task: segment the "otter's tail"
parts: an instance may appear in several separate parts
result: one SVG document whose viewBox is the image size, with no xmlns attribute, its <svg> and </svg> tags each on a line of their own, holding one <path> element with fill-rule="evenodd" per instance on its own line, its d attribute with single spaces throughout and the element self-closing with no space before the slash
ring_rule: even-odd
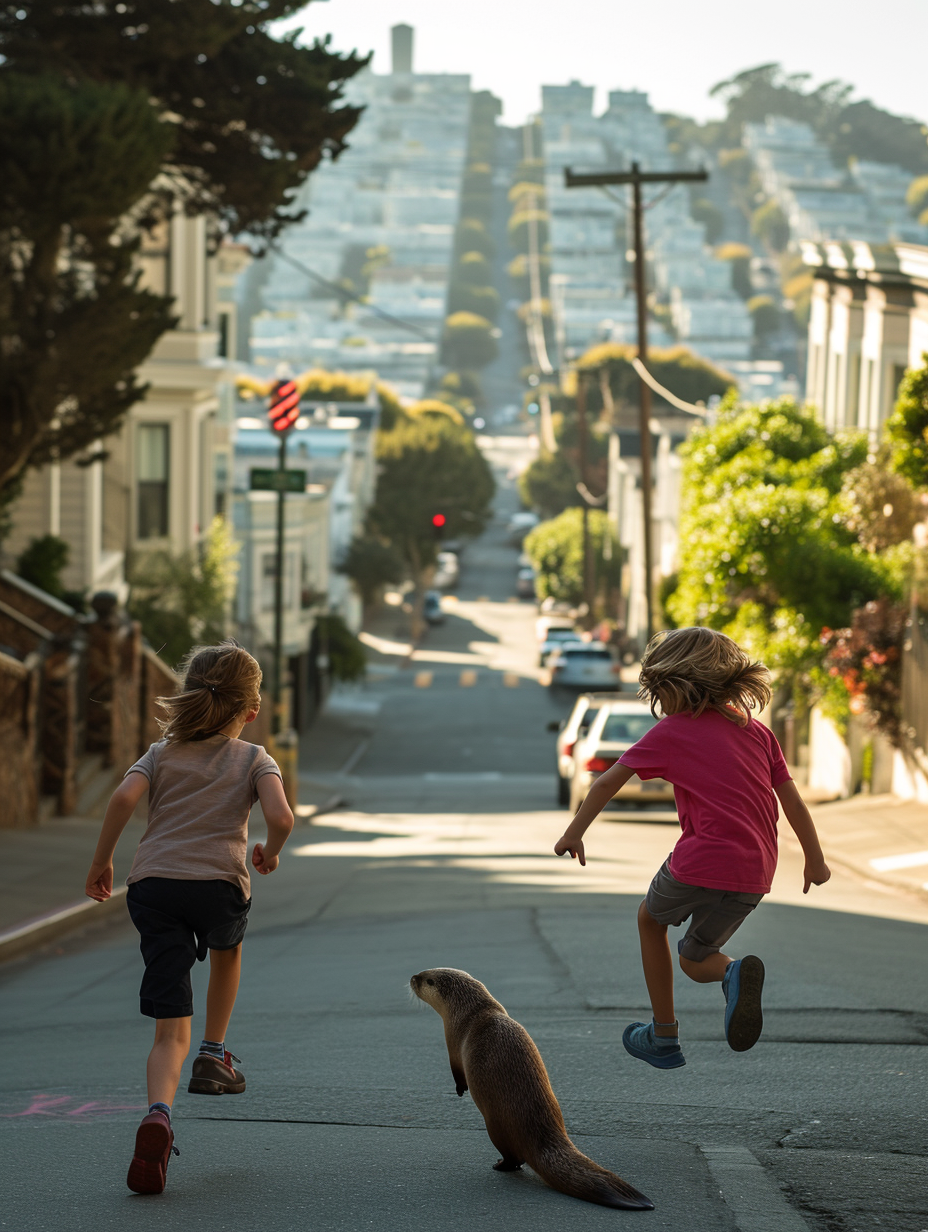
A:
<svg viewBox="0 0 928 1232">
<path fill-rule="evenodd" d="M 615 1174 L 602 1167 L 580 1152 L 569 1139 L 544 1148 L 537 1158 L 526 1161 L 545 1182 L 557 1191 L 582 1200 L 612 1208 L 630 1210 L 654 1210 L 654 1205 L 648 1198 Z"/>
</svg>

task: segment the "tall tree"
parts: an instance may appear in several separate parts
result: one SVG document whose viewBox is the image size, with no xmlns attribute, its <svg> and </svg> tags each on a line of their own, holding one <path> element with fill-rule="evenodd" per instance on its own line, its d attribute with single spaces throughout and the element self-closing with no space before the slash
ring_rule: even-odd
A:
<svg viewBox="0 0 928 1232">
<path fill-rule="evenodd" d="M 174 134 L 163 167 L 190 211 L 214 213 L 231 233 L 246 230 L 253 236 L 271 240 L 294 218 L 286 199 L 328 151 L 335 157 L 361 113 L 356 107 L 340 106 L 344 83 L 365 65 L 368 58 L 332 53 L 326 40 L 305 48 L 297 45 L 300 29 L 274 39 L 268 26 L 305 8 L 306 0 L 102 0 L 89 5 L 83 0 L 18 0 L 0 5 L 0 45 L 5 71 L 55 74 L 66 82 L 118 83 L 145 90 L 157 119 Z"/>
<path fill-rule="evenodd" d="M 294 216 L 287 199 L 328 150 L 336 157 L 360 111 L 339 104 L 343 84 L 367 62 L 353 54 L 343 57 L 328 50 L 327 42 L 299 48 L 296 31 L 279 41 L 268 33 L 268 24 L 304 6 L 290 0 L 69 0 L 0 3 L 0 259 L 5 274 L 0 283 L 0 505 L 9 501 L 26 467 L 75 454 L 118 428 L 128 408 L 145 394 L 134 373 L 172 322 L 170 301 L 141 288 L 134 262 L 138 232 L 182 205 L 189 213 L 209 212 L 216 235 L 246 230 L 260 243 L 272 240 Z"/>
<path fill-rule="evenodd" d="M 443 415 L 427 414 L 398 420 L 393 429 L 378 433 L 377 452 L 379 475 L 375 500 L 367 518 L 372 532 L 389 541 L 400 554 L 418 584 L 434 564 L 439 544 L 432 518 L 440 513 L 446 519 L 440 532 L 450 538 L 479 535 L 488 521 L 495 483 L 488 465 L 470 431 Z"/>
<path fill-rule="evenodd" d="M 85 84 L 77 89 L 54 78 L 0 72 L 0 158 L 5 174 L 0 194 L 0 259 L 7 274 L 0 282 L 0 492 L 10 489 L 25 468 L 74 453 L 117 428 L 127 409 L 145 393 L 133 373 L 172 320 L 168 301 L 141 288 L 133 268 L 136 240 L 118 224 L 147 190 L 171 144 L 173 132 L 159 122 L 144 92 L 119 85 Z"/>
</svg>

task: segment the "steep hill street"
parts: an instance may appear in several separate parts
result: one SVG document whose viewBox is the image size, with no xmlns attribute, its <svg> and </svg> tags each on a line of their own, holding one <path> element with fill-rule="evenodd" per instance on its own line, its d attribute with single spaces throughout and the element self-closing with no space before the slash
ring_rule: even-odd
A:
<svg viewBox="0 0 928 1232">
<path fill-rule="evenodd" d="M 178 1094 L 175 1116 L 178 1147 L 163 1198 L 134 1198 L 123 1184 L 140 1107 L 150 1026 L 135 1010 L 140 963 L 134 929 L 121 918 L 0 969 L 3 1056 L 0 1121 L 5 1180 L 0 1228 L 82 1230 L 177 1228 L 427 1229 L 609 1227 L 632 1219 L 669 1232 L 922 1232 L 928 1225 L 924 1102 L 928 1008 L 925 975 L 928 899 L 863 877 L 837 858 L 832 882 L 803 898 L 799 847 L 785 835 L 774 892 L 738 934 L 738 951 L 762 954 L 769 971 L 764 1036 L 749 1054 L 734 1054 L 724 1042 L 720 990 L 677 980 L 686 1068 L 662 1073 L 630 1058 L 619 1043 L 623 1026 L 647 1013 L 635 923 L 638 902 L 676 835 L 671 815 L 609 811 L 590 833 L 588 868 L 557 860 L 550 851 L 567 818 L 554 804 L 553 739 L 546 726 L 570 705 L 538 683 L 531 605 L 513 600 L 516 550 L 505 542 L 505 524 L 516 502 L 511 476 L 526 443 L 500 440 L 487 444 L 501 479 L 497 519 L 482 540 L 468 548 L 448 619 L 411 655 L 384 633 L 365 687 L 340 691 L 303 750 L 304 787 L 341 795 L 342 808 L 297 828 L 277 874 L 256 880 L 241 994 L 229 1037 L 249 1081 L 244 1096 L 217 1101 Z M 533 1174 L 492 1172 L 497 1155 L 470 1098 L 456 1099 L 438 1016 L 409 996 L 409 976 L 433 965 L 462 967 L 480 979 L 533 1036 L 545 1060 L 569 1130 L 581 1149 L 653 1198 L 654 1214 L 636 1216 L 581 1204 L 548 1189 Z M 202 967 L 195 978 L 199 1030 L 206 985 Z M 827 839 L 833 805 L 818 810 Z"/>
</svg>

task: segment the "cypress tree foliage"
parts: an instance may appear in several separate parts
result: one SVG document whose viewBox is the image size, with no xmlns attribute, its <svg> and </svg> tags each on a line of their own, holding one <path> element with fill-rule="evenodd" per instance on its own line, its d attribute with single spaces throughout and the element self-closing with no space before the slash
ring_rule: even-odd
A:
<svg viewBox="0 0 928 1232">
<path fill-rule="evenodd" d="M 246 230 L 260 243 L 272 241 L 297 214 L 287 208 L 289 196 L 328 151 L 336 158 L 361 111 L 339 104 L 343 85 L 367 60 L 329 51 L 327 41 L 298 48 L 299 30 L 275 41 L 266 26 L 304 6 L 299 0 L 41 0 L 0 1 L 0 259 L 0 520 L 26 468 L 74 455 L 118 428 L 127 410 L 145 394 L 134 373 L 173 321 L 168 300 L 141 287 L 135 261 L 139 233 L 181 206 L 190 214 L 209 213 L 215 235 Z"/>
<path fill-rule="evenodd" d="M 133 372 L 172 321 L 168 301 L 141 288 L 133 264 L 137 241 L 119 222 L 146 191 L 171 143 L 172 132 L 159 123 L 144 93 L 124 86 L 88 84 L 75 88 L 55 78 L 0 72 L 0 161 L 5 173 L 0 193 L 0 256 L 6 275 L 0 282 L 0 494 L 12 494 L 25 467 L 72 455 L 113 430 L 144 392 Z"/>
<path fill-rule="evenodd" d="M 145 90 L 161 123 L 173 130 L 174 140 L 165 158 L 165 170 L 173 174 L 175 188 L 191 213 L 214 213 L 229 232 L 245 231 L 271 241 L 294 216 L 285 199 L 319 163 L 325 150 L 337 157 L 361 110 L 339 105 L 343 84 L 367 63 L 367 58 L 330 52 L 327 39 L 310 47 L 297 47 L 298 29 L 277 40 L 266 30 L 269 24 L 305 8 L 305 0 L 100 0 L 91 5 L 82 0 L 19 0 L 0 4 L 0 53 L 6 58 L 2 69 L 30 73 L 52 72 L 68 82 L 120 83 Z"/>
</svg>

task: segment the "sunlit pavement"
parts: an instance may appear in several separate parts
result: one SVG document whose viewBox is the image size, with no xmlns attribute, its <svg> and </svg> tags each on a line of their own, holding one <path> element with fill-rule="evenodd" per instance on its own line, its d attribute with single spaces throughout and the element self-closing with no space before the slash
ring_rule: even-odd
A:
<svg viewBox="0 0 928 1232">
<path fill-rule="evenodd" d="M 928 1229 L 924 1102 L 928 1024 L 925 947 L 928 905 L 918 892 L 899 893 L 841 864 L 830 883 L 802 897 L 799 848 L 785 838 L 774 891 L 737 934 L 738 951 L 762 954 L 768 969 L 764 1036 L 752 1052 L 735 1055 L 723 1040 L 721 991 L 678 980 L 678 1011 L 687 1066 L 661 1073 L 623 1053 L 622 1027 L 647 1013 L 634 924 L 638 902 L 676 835 L 668 815 L 609 812 L 589 832 L 586 869 L 550 851 L 568 816 L 555 806 L 551 722 L 570 705 L 537 683 L 530 605 L 510 601 L 515 553 L 503 540 L 511 480 L 501 491 L 501 519 L 470 550 L 447 624 L 430 632 L 413 657 L 385 655 L 367 686 L 339 694 L 327 732 L 304 749 L 303 776 L 341 792 L 346 806 L 297 829 L 278 873 L 256 881 L 243 984 L 228 1044 L 244 1059 L 248 1091 L 220 1101 L 180 1094 L 175 1108 L 178 1146 L 163 1198 L 134 1198 L 124 1187 L 151 1028 L 135 1011 L 140 965 L 135 934 L 127 923 L 62 943 L 61 952 L 4 968 L 0 1115 L 5 1178 L 0 1227 L 97 1229 L 200 1228 L 427 1229 L 613 1227 L 630 1220 L 677 1232 L 861 1232 Z M 431 965 L 459 966 L 476 974 L 530 1031 L 545 1059 L 570 1131 L 581 1149 L 649 1194 L 657 1209 L 647 1216 L 612 1212 L 557 1195 L 530 1173 L 495 1174 L 496 1154 L 470 1099 L 455 1096 L 438 1016 L 409 997 L 408 976 Z M 198 1014 L 202 1013 L 205 971 L 195 973 Z"/>
</svg>

